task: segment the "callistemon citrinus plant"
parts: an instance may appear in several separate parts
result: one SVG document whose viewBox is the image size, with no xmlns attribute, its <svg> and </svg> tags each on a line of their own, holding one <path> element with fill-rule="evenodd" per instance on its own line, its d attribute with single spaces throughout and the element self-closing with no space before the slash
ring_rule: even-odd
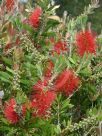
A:
<svg viewBox="0 0 102 136">
<path fill-rule="evenodd" d="M 87 6 L 82 14 L 75 18 L 70 18 L 67 14 L 63 14 L 63 18 L 59 18 L 56 14 L 56 10 L 59 6 L 48 0 L 38 0 L 34 1 L 34 8 L 30 2 L 31 1 L 23 0 L 16 1 L 10 0 L 5 0 L 1 2 L 0 13 L 0 136 L 58 136 L 66 136 L 64 135 L 76 136 L 101 135 L 102 105 L 102 42 L 102 36 L 93 31 L 88 25 L 87 21 L 88 19 L 88 15 L 92 13 L 94 9 L 98 7 L 98 1 L 92 1 L 88 8 Z"/>
</svg>

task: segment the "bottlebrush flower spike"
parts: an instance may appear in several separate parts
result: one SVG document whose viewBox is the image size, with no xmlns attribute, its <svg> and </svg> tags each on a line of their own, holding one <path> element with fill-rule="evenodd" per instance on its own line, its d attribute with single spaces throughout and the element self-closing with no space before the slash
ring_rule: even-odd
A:
<svg viewBox="0 0 102 136">
<path fill-rule="evenodd" d="M 38 28 L 40 24 L 40 18 L 42 14 L 42 9 L 38 7 L 38 8 L 35 9 L 29 18 L 29 21 L 31 25 L 35 28 Z"/>
<path fill-rule="evenodd" d="M 4 114 L 7 119 L 12 123 L 17 123 L 19 121 L 19 117 L 15 110 L 16 104 L 16 103 L 15 99 L 11 98 L 13 99 L 10 99 L 8 103 L 5 105 Z"/>
<path fill-rule="evenodd" d="M 14 4 L 14 0 L 6 0 L 6 3 L 5 3 L 7 11 L 11 11 L 13 8 Z"/>
<path fill-rule="evenodd" d="M 77 32 L 76 38 L 76 42 L 77 50 L 80 56 L 82 56 L 86 53 L 96 54 L 96 47 L 97 49 L 96 41 L 96 37 L 91 31 L 87 30 L 86 31 L 82 31 L 78 33 Z"/>
<path fill-rule="evenodd" d="M 50 59 L 47 64 L 47 66 L 45 72 L 45 77 L 49 79 L 51 77 L 54 66 L 54 64 Z"/>
<path fill-rule="evenodd" d="M 79 78 L 75 76 L 74 72 L 71 70 L 66 70 L 64 71 L 60 74 L 59 75 L 56 80 L 54 84 L 54 90 L 58 92 L 62 92 L 66 95 L 68 96 L 72 94 L 73 94 L 73 93 L 77 88 L 79 84 Z"/>
<path fill-rule="evenodd" d="M 10 123 L 14 124 L 19 122 L 20 118 L 19 114 L 16 112 L 16 105 L 17 107 L 16 100 L 13 98 L 9 100 L 5 105 L 4 110 L 4 114 L 7 119 Z M 24 116 L 26 112 L 26 106 L 24 105 L 21 106 L 22 110 L 22 115 Z"/>
<path fill-rule="evenodd" d="M 32 105 L 33 110 L 34 108 L 33 116 L 38 117 L 47 117 L 50 113 L 50 109 L 52 104 L 56 97 L 56 96 L 55 92 L 51 91 L 45 91 L 47 92 L 42 91 L 41 93 L 36 93 L 33 98 Z"/>
<path fill-rule="evenodd" d="M 36 91 L 42 92 L 47 86 L 48 85 L 48 81 L 44 80 L 45 81 L 40 80 L 33 86 L 33 90 Z"/>
<path fill-rule="evenodd" d="M 68 50 L 67 45 L 65 42 L 59 41 L 58 42 L 54 44 L 54 51 L 52 52 L 56 52 L 58 54 L 63 54 L 64 53 Z"/>
</svg>

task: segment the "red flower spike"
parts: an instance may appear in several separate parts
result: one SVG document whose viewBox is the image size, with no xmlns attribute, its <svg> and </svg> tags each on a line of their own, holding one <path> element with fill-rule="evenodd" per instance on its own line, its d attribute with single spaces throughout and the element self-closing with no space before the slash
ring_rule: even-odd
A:
<svg viewBox="0 0 102 136">
<path fill-rule="evenodd" d="M 40 23 L 40 18 L 42 14 L 42 9 L 40 8 L 36 8 L 29 18 L 29 21 L 31 25 L 35 28 L 38 28 Z"/>
<path fill-rule="evenodd" d="M 15 124 L 19 122 L 20 118 L 20 117 L 16 111 L 16 105 L 17 107 L 15 99 L 13 98 L 11 99 L 5 104 L 4 113 L 5 116 L 10 123 Z M 26 113 L 26 105 L 23 104 L 21 107 L 22 109 L 22 115 L 23 117 Z"/>
<path fill-rule="evenodd" d="M 42 92 L 47 86 L 48 85 L 48 81 L 44 80 L 45 81 L 40 80 L 33 86 L 33 90 L 36 91 Z"/>
<path fill-rule="evenodd" d="M 19 121 L 19 117 L 17 113 L 15 111 L 16 103 L 15 99 L 11 98 L 13 99 L 10 99 L 8 103 L 5 105 L 4 114 L 8 121 L 9 121 L 13 124 L 17 123 Z"/>
<path fill-rule="evenodd" d="M 54 52 L 56 52 L 58 54 L 62 54 L 66 52 L 68 50 L 67 45 L 65 42 L 59 41 L 56 43 L 55 42 L 54 48 Z"/>
<path fill-rule="evenodd" d="M 84 31 L 85 32 L 82 31 L 78 33 L 77 32 L 76 39 L 76 43 L 78 54 L 81 56 L 83 56 L 85 53 L 96 54 L 96 50 L 97 46 L 96 43 L 96 37 L 93 33 L 88 30 Z"/>
<path fill-rule="evenodd" d="M 77 88 L 79 84 L 79 78 L 75 76 L 74 72 L 71 70 L 66 70 L 62 72 L 57 78 L 54 84 L 54 90 L 58 92 L 62 92 L 68 96 L 72 94 L 73 94 L 73 93 Z"/>
<path fill-rule="evenodd" d="M 49 77 L 50 79 L 52 75 L 52 71 L 54 67 L 54 63 L 50 60 L 49 59 L 45 73 L 45 77 L 49 79 Z"/>
<path fill-rule="evenodd" d="M 36 117 L 47 117 L 50 113 L 50 109 L 52 104 L 56 97 L 56 96 L 55 92 L 51 91 L 48 91 L 44 92 L 38 93 L 34 95 L 34 98 L 32 102 L 32 108 L 36 111 L 33 112 L 33 116 Z"/>
<path fill-rule="evenodd" d="M 6 0 L 6 4 L 5 2 L 7 11 L 11 11 L 13 8 L 14 4 L 14 0 Z"/>
</svg>

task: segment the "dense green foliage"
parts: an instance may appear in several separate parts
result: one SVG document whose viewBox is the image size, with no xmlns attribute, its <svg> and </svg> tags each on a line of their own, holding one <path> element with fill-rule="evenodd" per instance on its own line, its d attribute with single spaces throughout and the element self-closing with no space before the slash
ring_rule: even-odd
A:
<svg viewBox="0 0 102 136">
<path fill-rule="evenodd" d="M 87 5 L 85 9 L 80 5 L 83 3 L 78 3 L 82 9 L 76 10 L 78 9 L 72 10 L 70 5 L 70 15 L 73 10 L 73 14 L 69 16 L 65 16 L 60 18 L 56 15 L 56 8 L 58 12 L 59 6 L 56 6 L 49 3 L 49 0 L 37 0 L 33 5 L 29 2 L 25 3 L 14 3 L 11 5 L 2 5 L 2 12 L 4 8 L 7 10 L 1 13 L 0 28 L 0 136 L 70 136 L 93 136 L 102 135 L 101 125 L 102 127 L 102 114 L 102 35 L 95 35 L 88 25 L 88 17 L 93 15 L 91 13 L 98 8 L 98 1 L 92 1 L 89 6 L 86 1 L 82 1 Z M 71 5 L 76 6 L 78 1 L 70 1 Z M 63 16 L 59 13 L 60 16 Z"/>
</svg>

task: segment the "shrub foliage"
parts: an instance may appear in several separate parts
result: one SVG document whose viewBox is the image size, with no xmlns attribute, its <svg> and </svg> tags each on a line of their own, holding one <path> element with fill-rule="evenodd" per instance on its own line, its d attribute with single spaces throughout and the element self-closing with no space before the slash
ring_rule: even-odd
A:
<svg viewBox="0 0 102 136">
<path fill-rule="evenodd" d="M 67 136 L 93 136 L 102 135 L 101 129 L 102 125 L 101 123 L 102 117 L 102 45 L 102 36 L 95 33 L 87 23 L 88 15 L 93 13 L 94 9 L 99 7 L 98 2 L 93 0 L 91 4 L 84 9 L 83 13 L 75 18 L 68 17 L 66 11 L 64 14 L 62 18 L 61 18 L 56 15 L 56 11 L 59 7 L 59 5 L 55 6 L 53 2 L 49 2 L 49 0 L 35 0 L 33 9 L 31 6 L 31 2 L 26 0 L 15 1 L 13 0 L 6 0 L 1 2 L 0 17 L 0 135 L 5 136 Z"/>
</svg>

